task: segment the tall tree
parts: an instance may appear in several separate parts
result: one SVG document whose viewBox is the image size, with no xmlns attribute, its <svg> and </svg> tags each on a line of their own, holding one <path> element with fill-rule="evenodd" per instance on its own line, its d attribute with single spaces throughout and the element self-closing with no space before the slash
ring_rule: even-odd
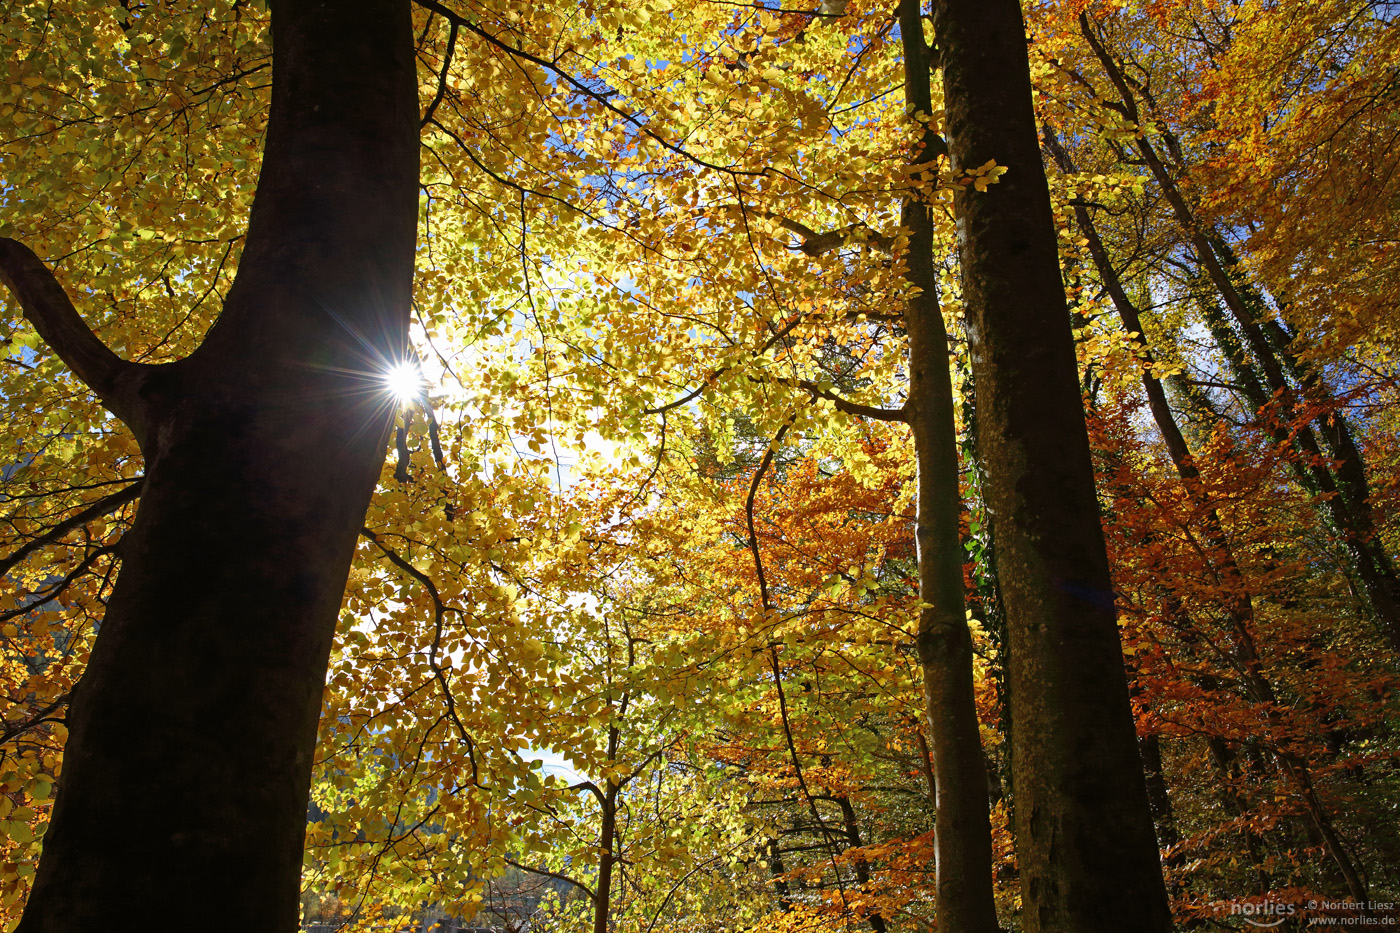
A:
<svg viewBox="0 0 1400 933">
<path fill-rule="evenodd" d="M 916 536 L 921 608 L 917 645 L 924 681 L 936 801 L 937 903 L 939 922 L 945 929 L 959 933 L 995 933 L 998 927 L 992 889 L 992 854 L 986 769 L 974 699 L 972 638 L 967 624 L 959 524 L 961 510 L 957 434 L 946 327 L 940 306 L 934 256 L 933 208 L 922 191 L 905 198 L 901 218 L 908 231 L 907 278 L 911 289 L 903 319 L 908 338 L 909 388 L 902 416 L 911 428 L 918 463 Z M 901 0 L 898 12 L 904 56 L 906 109 L 922 130 L 910 167 L 915 177 L 936 172 L 937 161 L 948 148 L 930 125 L 934 112 L 930 84 L 930 51 L 923 35 L 922 0 Z"/>
<path fill-rule="evenodd" d="M 985 467 L 1007 620 L 1017 841 L 1027 928 L 1034 931 L 1166 930 L 1171 922 L 1132 718 L 1080 397 L 1067 306 L 1060 276 L 1056 230 L 1037 137 L 1022 16 L 1018 3 L 935 0 L 934 25 L 943 73 L 951 160 L 955 178 L 993 162 L 1007 169 L 997 185 L 964 185 L 955 203 L 979 422 L 978 440 Z"/>
<path fill-rule="evenodd" d="M 382 374 L 405 354 L 417 215 L 418 119 L 408 0 L 372 0 L 336 5 L 280 0 L 273 13 L 274 83 L 264 160 L 241 266 L 218 320 L 197 350 L 173 364 L 149 365 L 123 361 L 93 334 L 49 270 L 21 243 L 0 240 L 2 276 L 45 342 L 136 436 L 147 467 L 141 506 L 120 550 L 122 567 L 86 672 L 71 701 L 64 768 L 38 874 L 20 930 L 56 932 L 198 912 L 214 899 L 221 929 L 295 929 L 306 803 L 324 672 L 355 541 L 384 455 L 391 410 L 382 391 Z"/>
</svg>

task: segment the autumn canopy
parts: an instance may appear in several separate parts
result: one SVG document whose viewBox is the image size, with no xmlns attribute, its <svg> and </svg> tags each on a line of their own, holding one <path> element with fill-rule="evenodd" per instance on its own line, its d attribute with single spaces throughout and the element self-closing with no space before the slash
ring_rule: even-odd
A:
<svg viewBox="0 0 1400 933">
<path fill-rule="evenodd" d="M 1400 923 L 1400 313 L 1400 25 L 1395 4 L 1362 0 L 929 0 L 600 0 L 574 4 L 449 0 L 15 1 L 0 11 L 0 411 L 0 922 L 26 933 L 198 925 L 232 931 L 457 929 L 675 933 L 1085 932 Z"/>
</svg>

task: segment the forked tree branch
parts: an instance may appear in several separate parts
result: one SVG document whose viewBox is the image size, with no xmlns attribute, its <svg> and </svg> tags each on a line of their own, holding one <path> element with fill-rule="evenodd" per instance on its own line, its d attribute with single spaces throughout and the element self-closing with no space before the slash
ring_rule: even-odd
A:
<svg viewBox="0 0 1400 933">
<path fill-rule="evenodd" d="M 45 342 L 81 381 L 95 393 L 105 407 L 140 435 L 140 406 L 136 392 L 136 379 L 143 367 L 122 360 L 97 337 L 78 313 L 68 295 L 47 266 L 27 247 L 13 239 L 0 237 L 0 279 L 14 295 L 25 315 Z"/>
<path fill-rule="evenodd" d="M 892 252 L 894 240 L 863 224 L 852 224 L 842 229 L 818 233 L 800 222 L 767 210 L 754 210 L 755 213 L 773 220 L 785 229 L 801 237 L 803 242 L 796 248 L 808 256 L 815 257 L 858 241 L 886 253 Z M 858 236 L 863 230 L 864 238 Z"/>
</svg>

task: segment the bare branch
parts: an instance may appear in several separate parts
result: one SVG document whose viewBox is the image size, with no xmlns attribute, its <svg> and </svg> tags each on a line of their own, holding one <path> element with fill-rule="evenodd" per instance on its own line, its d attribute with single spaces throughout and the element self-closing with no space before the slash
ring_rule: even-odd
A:
<svg viewBox="0 0 1400 933">
<path fill-rule="evenodd" d="M 13 239 L 0 237 L 0 279 L 12 292 L 29 320 L 49 347 L 57 354 L 76 376 L 96 394 L 105 407 L 140 435 L 141 407 L 135 391 L 135 381 L 145 367 L 122 360 L 98 338 L 79 315 L 67 293 L 50 270 L 30 249 Z"/>
<path fill-rule="evenodd" d="M 596 895 L 590 887 L 569 876 L 537 868 L 533 868 L 515 861 L 507 857 L 503 857 L 504 862 L 517 868 L 530 873 L 566 882 L 580 889 L 592 900 L 596 900 Z"/>
<path fill-rule="evenodd" d="M 861 223 L 852 224 L 842 229 L 819 233 L 799 222 L 773 212 L 764 210 L 753 210 L 756 214 L 772 219 L 785 229 L 801 237 L 803 241 L 798 249 L 808 256 L 815 257 L 843 247 L 858 240 L 888 254 L 893 248 L 893 239 L 882 234 Z M 857 236 L 863 230 L 866 235 L 862 238 Z"/>
<path fill-rule="evenodd" d="M 835 231 L 818 232 L 800 222 L 774 211 L 749 207 L 741 203 L 735 204 L 718 205 L 718 208 L 737 208 L 742 211 L 772 220 L 786 230 L 800 237 L 803 242 L 794 248 L 813 258 L 857 242 L 867 245 L 886 253 L 893 252 L 894 240 L 862 223 L 854 223 Z"/>
<path fill-rule="evenodd" d="M 0 558 L 0 576 L 2 576 L 35 551 L 62 538 L 65 534 L 134 500 L 140 496 L 144 480 L 138 479 L 126 488 L 98 499 L 76 514 L 56 525 L 43 534 L 31 540 L 4 558 Z"/>
<path fill-rule="evenodd" d="M 904 409 L 886 409 L 855 402 L 845 399 L 809 380 L 798 380 L 789 383 L 810 393 L 813 397 L 828 400 L 839 410 L 852 415 L 890 422 L 907 422 L 907 416 Z M 780 382 L 788 382 L 779 378 Z"/>
<path fill-rule="evenodd" d="M 465 17 L 456 13 L 435 0 L 414 0 L 418 5 L 444 16 L 449 22 L 459 25 L 509 54 L 549 70 L 576 91 L 590 98 L 663 147 L 697 165 L 733 176 L 768 176 L 768 169 L 748 170 L 716 164 L 703 159 L 681 146 L 662 137 L 636 115 L 617 106 L 609 100 L 610 95 L 593 89 L 553 60 L 532 54 L 519 47 L 510 45 Z"/>
</svg>

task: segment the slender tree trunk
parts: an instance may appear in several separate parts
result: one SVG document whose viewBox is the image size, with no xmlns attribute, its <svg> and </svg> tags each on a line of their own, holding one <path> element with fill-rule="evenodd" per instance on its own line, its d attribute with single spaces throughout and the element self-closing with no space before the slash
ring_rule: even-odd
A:
<svg viewBox="0 0 1400 933">
<path fill-rule="evenodd" d="M 1294 469 L 1311 474 L 1311 483 L 1323 495 L 1323 510 L 1339 533 L 1373 611 L 1381 634 L 1393 651 L 1400 652 L 1400 579 L 1388 554 L 1378 540 L 1365 479 L 1365 468 L 1349 433 L 1334 427 L 1330 434 L 1338 440 L 1328 451 L 1341 462 L 1336 477 L 1324 461 L 1323 452 L 1310 426 L 1303 426 L 1292 434 L 1306 461 Z M 1135 143 L 1190 242 L 1202 266 L 1242 332 L 1258 366 L 1262 369 L 1270 392 L 1282 402 L 1284 415 L 1291 418 L 1296 408 L 1295 394 L 1285 375 L 1286 347 L 1278 352 L 1271 346 L 1261 319 L 1264 309 L 1256 294 L 1250 301 L 1232 278 L 1233 256 L 1219 236 L 1200 222 L 1148 137 L 1143 135 Z M 1079 16 L 1080 29 L 1120 96 L 1122 105 L 1114 105 L 1128 120 L 1141 123 L 1135 96 L 1118 64 L 1098 36 L 1086 12 Z"/>
<path fill-rule="evenodd" d="M 273 7 L 274 88 L 266 151 L 241 267 L 219 319 L 200 348 L 183 361 L 156 367 L 123 363 L 98 343 L 72 310 L 48 307 L 63 294 L 27 287 L 36 271 L 11 241 L 0 244 L 6 280 L 56 351 L 136 433 L 146 460 L 146 477 L 139 512 L 120 549 L 122 567 L 85 675 L 73 695 L 63 773 L 38 873 L 20 928 L 24 932 L 141 928 L 195 915 L 214 930 L 291 932 L 297 928 L 302 847 L 315 736 L 328 655 L 352 553 L 385 452 L 392 413 L 379 374 L 406 349 L 417 209 L 418 131 L 410 10 L 407 0 L 367 0 L 335 4 L 280 0 Z"/>
<path fill-rule="evenodd" d="M 1129 701 L 1081 403 L 1069 316 L 1059 271 L 1056 233 L 1032 107 L 1024 23 L 1016 0 L 934 0 L 934 26 L 942 62 L 953 171 L 959 174 L 993 159 L 1009 171 L 983 193 L 965 185 L 955 198 L 979 421 L 979 444 L 987 470 L 1009 640 L 1017 838 L 1027 930 L 1073 933 L 1168 930 L 1171 921 Z"/>
<path fill-rule="evenodd" d="M 859 848 L 864 845 L 854 807 L 848 797 L 838 795 L 835 799 L 842 813 L 845 833 L 852 848 Z M 871 877 L 869 865 L 863 858 L 853 858 L 852 864 L 858 882 L 867 892 Z M 883 917 L 876 912 L 866 918 L 874 933 L 885 933 L 887 927 Z"/>
<path fill-rule="evenodd" d="M 957 438 L 946 329 L 938 299 L 937 277 L 933 262 L 933 222 L 927 202 L 913 194 L 903 204 L 902 225 L 910 232 L 905 271 L 911 290 L 904 315 L 909 344 L 909 387 L 904 416 L 913 433 L 918 467 L 916 534 L 921 610 L 917 645 L 923 674 L 936 805 L 936 910 L 941 929 L 956 933 L 994 933 L 998 928 L 993 891 L 988 786 L 975 702 L 972 641 L 966 618 L 959 518 L 961 507 Z M 899 10 L 905 60 L 907 109 L 913 114 L 932 114 L 928 50 L 923 37 L 919 0 L 902 0 Z M 943 141 L 927 130 L 910 163 L 917 165 L 934 159 Z"/>
<path fill-rule="evenodd" d="M 1264 704 L 1271 716 L 1278 713 L 1275 690 L 1267 678 L 1255 643 L 1253 606 L 1219 514 L 1204 490 L 1198 469 L 1166 399 L 1162 385 L 1151 372 L 1152 355 L 1138 310 L 1127 294 L 1086 207 L 1076 205 L 1076 221 L 1086 240 L 1100 277 L 1127 333 L 1137 333 L 1136 342 L 1147 366 L 1141 376 L 1151 412 L 1190 499 L 1202 511 L 1204 536 L 1211 549 L 1214 563 L 1218 563 L 1232 646 L 1226 661 L 1234 665 L 1252 700 Z M 1312 831 L 1332 860 L 1353 899 L 1366 900 L 1365 882 L 1334 827 L 1331 816 L 1317 795 L 1309 765 L 1296 755 L 1278 748 L 1272 750 L 1280 771 L 1304 803 Z M 1155 816 L 1170 810 L 1154 736 L 1152 746 L 1144 746 L 1149 796 Z M 1074 171 L 1069 158 L 1051 131 L 1046 131 L 1046 143 L 1064 171 Z"/>
<path fill-rule="evenodd" d="M 1221 797 L 1223 808 L 1228 815 L 1236 819 L 1242 817 L 1246 811 L 1245 803 L 1231 784 L 1236 771 L 1235 762 L 1239 756 L 1218 736 L 1207 736 L 1207 748 L 1221 780 Z M 1247 822 L 1240 830 L 1250 864 L 1255 874 L 1256 894 L 1265 895 L 1272 887 L 1272 879 L 1264 863 L 1260 848 L 1262 840 Z"/>
<path fill-rule="evenodd" d="M 599 837 L 600 850 L 597 882 L 595 888 L 593 933 L 607 933 L 610 919 L 612 874 L 616 859 L 616 854 L 614 846 L 617 830 L 616 826 L 618 786 L 610 780 L 605 785 L 606 789 L 601 799 L 602 815 Z"/>
<path fill-rule="evenodd" d="M 1149 801 L 1158 831 L 1159 845 L 1164 848 L 1171 848 L 1181 841 L 1166 780 L 1159 736 L 1147 735 L 1139 739 L 1139 749 L 1143 762 Z"/>
<path fill-rule="evenodd" d="M 774 891 L 778 895 L 780 910 L 784 912 L 790 911 L 793 905 L 790 888 L 784 877 L 786 870 L 782 857 L 781 849 L 777 838 L 771 838 L 768 843 L 766 851 L 769 870 L 773 881 Z"/>
</svg>

